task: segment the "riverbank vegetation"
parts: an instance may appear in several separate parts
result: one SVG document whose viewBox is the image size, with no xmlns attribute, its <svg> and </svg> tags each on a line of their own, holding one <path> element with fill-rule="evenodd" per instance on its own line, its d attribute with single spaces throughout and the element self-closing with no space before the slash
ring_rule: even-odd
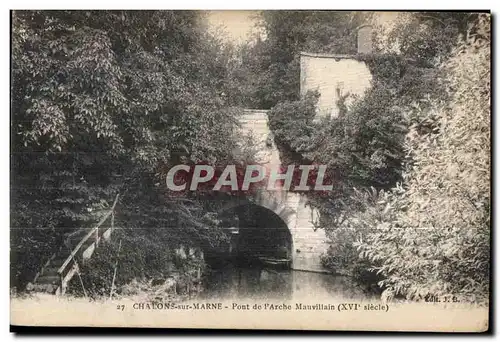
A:
<svg viewBox="0 0 500 342">
<path fill-rule="evenodd" d="M 487 302 L 489 293 L 490 243 L 490 17 L 485 14 L 451 13 L 404 13 L 389 27 L 376 27 L 376 46 L 373 54 L 356 55 L 356 28 L 372 19 L 373 14 L 323 11 L 272 11 L 260 13 L 258 25 L 266 34 L 234 47 L 209 31 L 201 13 L 186 11 L 15 11 L 12 18 L 11 287 L 22 291 L 44 262 L 74 228 L 92 226 L 119 192 L 120 228 L 109 249 L 99 250 L 82 275 L 83 286 L 94 296 L 108 296 L 117 254 L 124 267 L 115 281 L 122 290 L 134 280 L 143 284 L 158 278 L 167 283 L 173 273 L 188 274 L 175 260 L 175 250 L 184 245 L 216 250 L 228 241 L 215 201 L 206 200 L 205 194 L 189 194 L 183 199 L 170 194 L 164 185 L 165 172 L 171 165 L 202 163 L 213 165 L 250 164 L 254 147 L 243 148 L 237 130 L 239 107 L 269 109 L 269 123 L 284 164 L 325 164 L 335 185 L 329 196 L 308 194 L 309 204 L 321 212 L 318 228 L 325 229 L 331 245 L 323 260 L 328 269 L 349 274 L 386 298 L 403 297 L 417 301 L 432 296 L 451 296 L 463 301 Z M 318 94 L 313 92 L 300 96 L 300 56 L 300 52 L 347 54 L 366 63 L 373 77 L 370 90 L 351 103 L 341 102 L 338 117 L 315 119 Z"/>
<path fill-rule="evenodd" d="M 489 16 L 449 13 L 424 15 L 416 14 L 402 17 L 390 33 L 385 33 L 386 41 L 379 43 L 377 54 L 356 57 L 366 62 L 373 76 L 372 86 L 363 97 L 350 106 L 343 106 L 337 117 L 315 121 L 315 94 L 309 93 L 302 99 L 295 96 L 282 96 L 270 111 L 270 125 L 286 162 L 302 162 L 306 160 L 328 165 L 336 186 L 328 198 L 308 196 L 310 204 L 319 209 L 321 216 L 319 227 L 326 229 L 332 244 L 323 261 L 325 265 L 333 270 L 350 274 L 372 288 L 382 290 L 385 297 L 403 296 L 413 299 L 424 299 L 430 296 L 455 296 L 463 301 L 487 302 L 489 293 L 490 183 L 490 45 Z M 275 49 L 287 51 L 295 48 L 294 39 L 281 40 L 278 33 L 269 31 L 277 36 L 266 41 Z M 309 47 L 312 52 L 340 52 L 326 45 Z M 267 18 L 271 27 L 275 20 L 283 20 L 282 13 Z M 291 63 L 283 62 L 280 70 L 287 70 Z M 294 20 L 296 30 L 300 30 L 301 21 Z"/>
<path fill-rule="evenodd" d="M 186 11 L 17 11 L 13 13 L 12 54 L 11 259 L 11 286 L 22 290 L 52 253 L 62 244 L 65 234 L 79 227 L 91 227 L 111 204 L 116 194 L 120 193 L 118 226 L 129 231 L 129 239 L 123 241 L 122 255 L 128 255 L 140 247 L 144 257 L 135 259 L 135 268 L 147 273 L 151 268 L 169 270 L 157 259 L 161 250 L 171 250 L 183 245 L 214 247 L 225 238 L 210 202 L 194 197 L 184 202 L 167 194 L 163 175 L 166 165 L 202 162 L 221 165 L 239 160 L 245 153 L 236 148 L 237 111 L 228 102 L 226 95 L 230 86 L 227 75 L 229 57 L 218 37 L 210 34 L 200 13 Z"/>
</svg>

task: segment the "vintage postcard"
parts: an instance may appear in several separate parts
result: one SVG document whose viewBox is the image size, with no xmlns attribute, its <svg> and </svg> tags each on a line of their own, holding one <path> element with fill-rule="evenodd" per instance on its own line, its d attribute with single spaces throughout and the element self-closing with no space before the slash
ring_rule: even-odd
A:
<svg viewBox="0 0 500 342">
<path fill-rule="evenodd" d="M 491 121 L 491 36 L 489 12 L 235 11 L 15 10 L 11 12 L 11 80 L 10 287 L 11 329 L 21 326 L 64 327 L 114 327 L 354 331 L 485 332 L 490 329 Z"/>
</svg>

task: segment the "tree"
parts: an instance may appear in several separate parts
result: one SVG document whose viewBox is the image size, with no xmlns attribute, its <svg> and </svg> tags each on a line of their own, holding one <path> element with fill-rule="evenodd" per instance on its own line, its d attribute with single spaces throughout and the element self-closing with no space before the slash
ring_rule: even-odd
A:
<svg viewBox="0 0 500 342">
<path fill-rule="evenodd" d="M 375 270 L 384 277 L 380 284 L 385 288 L 385 296 L 403 295 L 412 299 L 421 299 L 432 295 L 457 299 L 461 301 L 487 302 L 489 293 L 490 242 L 490 45 L 490 16 L 485 14 L 480 16 L 467 33 L 467 39 L 451 51 L 451 58 L 441 66 L 447 73 L 447 90 L 450 94 L 450 103 L 434 102 L 429 110 L 418 112 L 419 119 L 429 124 L 435 130 L 421 134 L 416 124 L 412 126 L 407 136 L 407 150 L 413 159 L 407 164 L 403 187 L 378 199 L 372 214 L 362 221 L 373 228 L 356 243 L 362 258 L 377 263 Z"/>
<path fill-rule="evenodd" d="M 384 52 L 397 50 L 404 57 L 413 59 L 428 64 L 438 65 L 443 59 L 448 57 L 454 47 L 458 44 L 459 40 L 465 38 L 470 24 L 478 18 L 479 13 L 455 12 L 410 12 L 408 13 L 399 13 L 393 28 L 387 32 L 387 36 L 383 38 L 383 43 L 379 45 L 379 49 Z"/>
<path fill-rule="evenodd" d="M 270 112 L 270 124 L 285 162 L 327 164 L 335 189 L 327 195 L 308 193 L 309 203 L 321 212 L 320 225 L 331 239 L 331 247 L 323 260 L 326 267 L 350 274 L 368 285 L 380 285 L 386 296 L 403 295 L 416 299 L 431 295 L 452 294 L 468 300 L 482 300 L 487 293 L 489 202 L 487 183 L 488 148 L 482 149 L 478 160 L 468 159 L 483 146 L 488 146 L 489 106 L 489 33 L 486 19 L 478 20 L 478 15 L 429 14 L 433 22 L 429 24 L 427 16 L 418 13 L 408 16 L 408 21 L 399 21 L 390 34 L 389 44 L 400 42 L 398 52 L 354 57 L 367 63 L 373 77 L 372 86 L 363 97 L 345 109 L 338 117 L 316 123 L 313 97 L 310 93 L 302 99 L 281 100 Z M 441 22 L 449 23 L 451 27 L 442 32 Z M 457 183 L 464 183 L 472 188 L 463 190 Z M 478 70 L 473 70 L 474 63 L 482 64 Z M 462 77 L 475 73 L 466 82 Z M 459 282 L 452 284 L 453 277 L 459 277 Z M 480 271 L 471 276 L 474 266 Z M 469 95 L 467 89 L 475 89 Z"/>
<path fill-rule="evenodd" d="M 369 17 L 369 13 L 359 12 L 313 11 L 261 11 L 259 19 L 260 34 L 242 51 L 242 58 L 245 62 L 244 68 L 250 70 L 257 75 L 250 79 L 254 91 L 248 91 L 249 95 L 253 95 L 251 102 L 261 108 L 267 109 L 271 108 L 281 101 L 295 101 L 300 99 L 299 93 L 300 71 L 300 51 L 317 52 L 325 52 L 341 54 L 352 54 L 356 52 L 356 33 L 355 29 Z"/>
<path fill-rule="evenodd" d="M 229 56 L 221 52 L 220 41 L 208 34 L 198 13 L 185 11 L 15 11 L 12 20 L 12 156 L 11 160 L 13 275 L 13 284 L 21 286 L 32 277 L 42 263 L 61 243 L 64 233 L 77 227 L 91 225 L 119 191 L 122 195 L 120 204 L 123 212 L 138 213 L 139 217 L 130 214 L 122 224 L 138 228 L 148 216 L 147 227 L 163 227 L 183 221 L 182 229 L 173 232 L 180 238 L 195 236 L 204 241 L 218 238 L 219 232 L 204 228 L 215 225 L 212 219 L 206 220 L 198 214 L 203 203 L 195 200 L 194 205 L 172 203 L 157 184 L 163 184 L 165 179 L 160 179 L 164 165 L 173 165 L 183 161 L 221 163 L 231 160 L 235 142 L 236 112 L 228 106 L 223 94 L 227 90 L 226 71 Z M 150 230 L 143 230 L 145 242 L 155 238 Z M 190 235 L 186 230 L 193 227 L 199 234 Z M 169 242 L 178 239 L 171 236 Z"/>
</svg>

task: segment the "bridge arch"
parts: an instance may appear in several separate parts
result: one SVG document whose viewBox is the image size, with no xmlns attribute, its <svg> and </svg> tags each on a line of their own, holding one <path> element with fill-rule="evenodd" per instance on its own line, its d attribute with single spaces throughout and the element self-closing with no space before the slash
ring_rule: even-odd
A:
<svg viewBox="0 0 500 342">
<path fill-rule="evenodd" d="M 226 204 L 218 211 L 221 213 L 242 206 L 253 204 L 262 207 L 271 211 L 278 216 L 288 225 L 292 222 L 293 216 L 296 212 L 294 209 L 290 208 L 286 202 L 286 195 L 284 192 L 272 191 L 259 191 L 253 196 L 242 198 L 235 198 L 228 200 Z"/>
<path fill-rule="evenodd" d="M 268 191 L 263 189 L 244 200 L 270 210 L 281 218 L 286 224 L 291 234 L 293 247 L 292 252 L 292 268 L 298 270 L 321 272 L 326 271 L 321 262 L 321 256 L 327 251 L 328 243 L 324 229 L 316 229 L 314 223 L 317 219 L 317 213 L 307 203 L 306 195 L 285 191 Z M 280 155 L 269 126 L 268 110 L 252 109 L 245 109 L 239 119 L 242 136 L 250 134 L 253 140 L 253 145 L 257 148 L 256 161 L 267 168 L 281 164 Z M 229 206 L 239 205 L 237 203 L 233 203 Z"/>
<path fill-rule="evenodd" d="M 306 197 L 298 194 L 285 191 L 273 191 L 261 190 L 254 194 L 245 198 L 235 198 L 227 199 L 226 203 L 220 207 L 220 213 L 250 206 L 265 209 L 280 219 L 286 227 L 290 239 L 289 244 L 289 255 L 292 269 L 317 272 L 326 272 L 321 262 L 321 255 L 327 251 L 327 240 L 324 230 L 320 229 L 315 230 L 313 222 L 315 220 L 313 210 L 308 206 Z M 253 213 L 258 216 L 265 214 L 262 210 Z"/>
<path fill-rule="evenodd" d="M 235 208 L 238 213 L 239 220 L 238 229 L 238 233 L 233 237 L 234 255 L 240 257 L 252 259 L 255 261 L 260 258 L 266 258 L 275 260 L 281 260 L 283 267 L 287 268 L 292 267 L 293 243 L 292 233 L 285 220 L 273 211 L 268 208 L 252 203 Z"/>
</svg>

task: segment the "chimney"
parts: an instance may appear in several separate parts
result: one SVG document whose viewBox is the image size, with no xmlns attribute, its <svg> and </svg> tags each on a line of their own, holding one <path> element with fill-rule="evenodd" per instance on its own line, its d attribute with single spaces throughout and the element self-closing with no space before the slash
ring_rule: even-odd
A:
<svg viewBox="0 0 500 342">
<path fill-rule="evenodd" d="M 372 53 L 372 26 L 370 25 L 364 25 L 358 28 L 357 43 L 358 53 L 361 54 L 368 54 Z"/>
</svg>

